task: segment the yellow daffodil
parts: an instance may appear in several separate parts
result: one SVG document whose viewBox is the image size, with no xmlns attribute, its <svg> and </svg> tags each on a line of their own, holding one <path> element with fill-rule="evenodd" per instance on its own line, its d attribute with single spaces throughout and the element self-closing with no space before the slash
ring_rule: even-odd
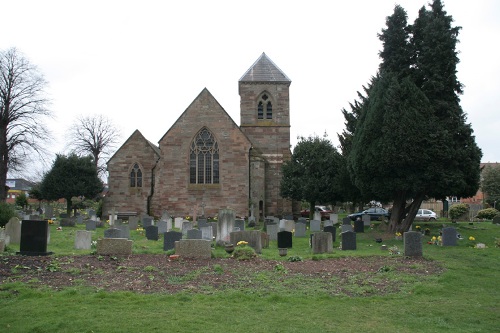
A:
<svg viewBox="0 0 500 333">
<path fill-rule="evenodd" d="M 472 236 L 470 236 L 469 239 L 471 241 L 475 241 L 475 238 Z"/>
</svg>

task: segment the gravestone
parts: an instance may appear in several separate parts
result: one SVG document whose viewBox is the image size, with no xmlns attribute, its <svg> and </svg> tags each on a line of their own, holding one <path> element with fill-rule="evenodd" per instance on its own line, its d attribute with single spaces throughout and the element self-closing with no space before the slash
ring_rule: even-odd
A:
<svg viewBox="0 0 500 333">
<path fill-rule="evenodd" d="M 313 217 L 314 220 L 318 220 L 320 221 L 322 220 L 321 213 L 316 211 L 315 210 Z"/>
<path fill-rule="evenodd" d="M 278 225 L 276 224 L 268 224 L 267 226 L 267 230 L 266 232 L 270 241 L 274 241 L 277 240 L 278 229 L 279 229 Z"/>
<path fill-rule="evenodd" d="M 96 211 L 92 209 L 88 209 L 87 211 L 87 215 L 90 217 L 94 216 L 96 215 Z"/>
<path fill-rule="evenodd" d="M 53 207 L 51 206 L 46 206 L 45 209 L 45 217 L 48 219 L 52 219 L 54 214 L 53 213 Z"/>
<path fill-rule="evenodd" d="M 365 225 L 363 221 L 358 219 L 354 221 L 354 230 L 355 232 L 364 233 L 364 227 Z"/>
<path fill-rule="evenodd" d="M 48 255 L 53 253 L 51 252 L 47 252 L 48 226 L 48 221 L 44 220 L 23 220 L 21 225 L 21 229 L 20 250 L 18 254 L 31 256 Z"/>
<path fill-rule="evenodd" d="M 292 220 L 285 220 L 284 223 L 284 231 L 288 231 L 293 232 L 293 231 L 295 228 L 295 222 Z"/>
<path fill-rule="evenodd" d="M 89 231 L 81 230 L 77 230 L 76 232 L 74 248 L 78 250 L 90 250 L 91 248 L 91 237 L 92 233 Z"/>
<path fill-rule="evenodd" d="M 333 221 L 329 220 L 325 220 L 323 224 L 324 227 L 331 226 L 333 226 Z"/>
<path fill-rule="evenodd" d="M 74 218 L 62 218 L 60 222 L 60 226 L 63 227 L 74 227 L 76 225 L 75 220 Z"/>
<path fill-rule="evenodd" d="M 111 228 L 104 230 L 104 238 L 123 238 L 125 237 L 122 237 L 122 233 L 120 229 L 114 228 Z"/>
<path fill-rule="evenodd" d="M 96 221 L 92 220 L 88 220 L 86 223 L 86 230 L 88 231 L 92 231 L 96 230 Z"/>
<path fill-rule="evenodd" d="M 130 216 L 128 221 L 129 229 L 130 230 L 137 230 L 138 226 L 139 217 L 137 216 Z"/>
<path fill-rule="evenodd" d="M 261 243 L 263 248 L 269 248 L 269 238 L 268 234 L 264 232 L 260 232 L 261 238 Z"/>
<path fill-rule="evenodd" d="M 284 220 L 293 220 L 293 214 L 284 214 L 283 217 Z"/>
<path fill-rule="evenodd" d="M 12 217 L 9 221 L 5 226 L 5 235 L 9 237 L 11 245 L 12 244 L 19 244 L 21 239 L 21 221 L 16 217 Z"/>
<path fill-rule="evenodd" d="M 187 239 L 202 239 L 202 231 L 197 229 L 189 229 L 191 230 L 187 230 Z"/>
<path fill-rule="evenodd" d="M 207 240 L 199 239 L 182 239 L 175 242 L 175 253 L 181 257 L 201 259 L 211 259 L 211 242 Z"/>
<path fill-rule="evenodd" d="M 323 231 L 326 232 L 327 232 L 331 233 L 332 237 L 332 242 L 335 242 L 336 240 L 336 227 L 332 226 L 326 226 Z"/>
<path fill-rule="evenodd" d="M 420 257 L 423 255 L 422 246 L 422 235 L 420 232 L 414 231 L 408 231 L 410 232 L 406 232 L 403 234 L 404 246 L 404 256 L 413 256 Z"/>
<path fill-rule="evenodd" d="M 202 234 L 202 239 L 208 240 L 212 241 L 213 239 L 213 230 L 212 226 L 208 225 L 207 226 L 201 227 L 200 230 Z"/>
<path fill-rule="evenodd" d="M 278 248 L 292 248 L 292 233 L 288 231 L 281 231 L 277 233 Z"/>
<path fill-rule="evenodd" d="M 83 224 L 83 216 L 79 215 L 76 220 L 77 224 Z"/>
<path fill-rule="evenodd" d="M 0 229 L 0 240 L 3 240 L 4 242 L 4 246 L 8 246 L 10 243 L 10 236 L 8 236 L 5 230 L 6 229 Z"/>
<path fill-rule="evenodd" d="M 163 234 L 168 231 L 167 224 L 168 223 L 164 220 L 159 220 L 157 224 L 159 234 Z"/>
<path fill-rule="evenodd" d="M 169 211 L 164 210 L 160 219 L 161 220 L 167 221 L 167 220 L 171 219 L 171 217 L 169 213 L 167 212 Z"/>
<path fill-rule="evenodd" d="M 317 232 L 321 231 L 321 221 L 315 219 L 310 221 L 310 231 L 313 232 Z"/>
<path fill-rule="evenodd" d="M 146 217 L 143 217 L 141 223 L 142 221 L 142 226 L 145 230 L 148 226 L 150 226 L 154 225 L 153 220 L 153 218 L 148 216 L 144 216 Z"/>
<path fill-rule="evenodd" d="M 295 237 L 306 237 L 306 224 L 302 223 L 296 223 L 295 228 Z"/>
<path fill-rule="evenodd" d="M 208 220 L 206 218 L 202 217 L 201 217 L 197 219 L 198 228 L 200 229 L 204 227 L 207 227 L 208 225 Z"/>
<path fill-rule="evenodd" d="M 145 228 L 146 238 L 149 240 L 153 240 L 157 241 L 159 239 L 158 234 L 158 227 L 156 226 L 154 226 L 150 225 L 152 226 L 148 226 Z"/>
<path fill-rule="evenodd" d="M 299 217 L 297 221 L 297 223 L 300 223 L 307 224 L 307 219 L 303 217 Z"/>
<path fill-rule="evenodd" d="M 184 221 L 182 224 L 182 228 L 181 229 L 183 236 L 186 236 L 188 231 L 189 230 L 193 229 L 193 223 L 188 221 Z"/>
<path fill-rule="evenodd" d="M 174 220 L 174 226 L 175 228 L 180 230 L 182 228 L 182 224 L 184 220 L 182 217 L 176 217 Z"/>
<path fill-rule="evenodd" d="M 175 242 L 181 240 L 182 238 L 182 233 L 177 231 L 169 231 L 165 233 L 164 234 L 164 239 L 163 250 L 166 251 L 170 250 L 175 249 Z"/>
<path fill-rule="evenodd" d="M 457 232 L 455 228 L 451 227 L 447 227 L 442 229 L 442 246 L 456 246 L 457 244 Z"/>
<path fill-rule="evenodd" d="M 209 225 L 212 226 L 212 231 L 213 237 L 217 237 L 217 227 L 218 223 L 216 222 L 209 222 Z"/>
<path fill-rule="evenodd" d="M 345 224 L 341 225 L 341 232 L 353 231 L 352 225 L 350 224 Z"/>
<path fill-rule="evenodd" d="M 244 231 L 245 229 L 245 220 L 241 219 L 235 219 L 234 224 L 234 228 L 239 228 L 239 231 Z"/>
<path fill-rule="evenodd" d="M 264 223 L 264 230 L 267 230 L 267 226 L 270 224 L 278 224 L 279 226 L 279 220 L 278 223 L 276 223 L 274 217 L 269 217 L 269 216 L 265 218 Z"/>
<path fill-rule="evenodd" d="M 311 242 L 313 254 L 332 253 L 333 251 L 333 244 L 332 237 L 329 232 L 317 232 L 312 235 Z"/>
<path fill-rule="evenodd" d="M 338 214 L 334 213 L 331 213 L 330 215 L 330 219 L 328 220 L 332 221 L 332 224 L 337 224 L 339 222 L 338 219 Z"/>
<path fill-rule="evenodd" d="M 356 233 L 352 231 L 341 232 L 342 250 L 356 250 Z"/>
<path fill-rule="evenodd" d="M 230 235 L 230 243 L 236 245 L 239 241 L 244 241 L 248 242 L 248 246 L 252 247 L 256 252 L 257 253 L 262 253 L 262 232 L 257 230 L 252 230 L 254 231 L 243 231 L 231 232 Z"/>
<path fill-rule="evenodd" d="M 234 228 L 235 218 L 235 214 L 233 210 L 229 209 L 220 209 L 218 216 L 217 229 L 216 242 L 219 246 L 230 241 L 230 232 L 232 232 Z"/>
<path fill-rule="evenodd" d="M 5 251 L 6 242 L 4 238 L 0 238 L 0 253 Z"/>
<path fill-rule="evenodd" d="M 351 219 L 348 217 L 344 217 L 342 221 L 342 224 L 345 225 L 350 225 L 351 223 Z"/>
<path fill-rule="evenodd" d="M 370 215 L 366 214 L 363 214 L 362 216 L 362 220 L 364 224 L 364 226 L 370 226 L 371 222 L 371 218 Z"/>
<path fill-rule="evenodd" d="M 493 217 L 492 223 L 495 224 L 500 224 L 500 215 L 495 215 L 497 216 Z"/>
<path fill-rule="evenodd" d="M 119 238 L 123 238 L 130 239 L 130 230 L 128 225 L 124 224 L 120 224 L 115 226 L 115 228 L 119 229 L 121 232 L 121 237 Z"/>
<path fill-rule="evenodd" d="M 98 255 L 132 255 L 132 247 L 133 241 L 121 238 L 105 238 L 103 239 L 97 239 L 97 246 L 96 251 Z"/>
</svg>

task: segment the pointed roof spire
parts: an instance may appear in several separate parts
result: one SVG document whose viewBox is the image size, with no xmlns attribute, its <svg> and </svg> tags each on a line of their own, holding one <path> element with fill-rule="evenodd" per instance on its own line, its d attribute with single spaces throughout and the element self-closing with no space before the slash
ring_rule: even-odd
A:
<svg viewBox="0 0 500 333">
<path fill-rule="evenodd" d="M 241 82 L 292 82 L 272 61 L 264 52 L 262 54 L 256 61 L 245 73 L 239 80 Z"/>
</svg>

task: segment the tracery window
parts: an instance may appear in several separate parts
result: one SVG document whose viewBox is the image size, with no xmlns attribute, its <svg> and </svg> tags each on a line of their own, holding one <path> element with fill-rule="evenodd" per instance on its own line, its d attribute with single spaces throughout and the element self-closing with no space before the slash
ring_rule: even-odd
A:
<svg viewBox="0 0 500 333">
<path fill-rule="evenodd" d="M 135 163 L 130 173 L 130 187 L 142 187 L 142 171 L 137 163 Z"/>
<path fill-rule="evenodd" d="M 214 136 L 207 128 L 203 128 L 195 137 L 190 146 L 190 164 L 189 168 L 190 176 L 190 184 L 219 184 L 219 151 L 218 144 Z"/>
<path fill-rule="evenodd" d="M 268 96 L 265 92 L 261 97 L 258 103 L 257 113 L 258 115 L 258 119 L 264 119 L 264 107 L 265 109 L 265 119 L 272 119 L 272 104 Z"/>
</svg>

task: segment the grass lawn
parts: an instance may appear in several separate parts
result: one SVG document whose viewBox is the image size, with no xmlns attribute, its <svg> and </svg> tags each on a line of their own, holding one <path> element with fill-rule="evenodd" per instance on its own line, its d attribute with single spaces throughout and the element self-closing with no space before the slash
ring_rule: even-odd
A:
<svg viewBox="0 0 500 333">
<path fill-rule="evenodd" d="M 490 222 L 453 224 L 463 238 L 455 248 L 427 244 L 433 235 L 437 235 L 444 221 L 431 223 L 418 222 L 414 224 L 431 230 L 431 235 L 425 236 L 424 259 L 442 267 L 442 273 L 433 275 L 417 280 L 412 276 L 388 270 L 383 280 L 389 284 L 405 286 L 397 292 L 372 296 L 363 292 L 363 284 L 356 277 L 348 284 L 352 293 L 336 295 L 329 293 L 309 280 L 300 289 L 287 287 L 286 272 L 277 272 L 272 276 L 260 276 L 264 292 L 251 289 L 232 288 L 204 293 L 185 291 L 175 294 L 138 294 L 131 292 L 109 292 L 77 286 L 56 291 L 16 282 L 5 282 L 0 285 L 0 332 L 222 332 L 226 331 L 277 332 L 500 332 L 500 291 L 498 287 L 500 276 L 500 249 L 495 245 L 500 235 L 500 225 L 494 225 Z M 312 255 L 307 238 L 296 238 L 287 256 L 299 256 L 306 260 L 323 260 L 326 265 L 335 265 L 335 261 L 350 256 L 390 256 L 389 251 L 382 251 L 374 239 L 383 236 L 385 245 L 403 248 L 403 242 L 368 227 L 364 233 L 357 233 L 357 251 L 341 251 L 337 247 L 332 255 Z M 73 250 L 74 232 L 84 227 L 66 228 L 57 232 L 53 225 L 48 250 L 55 252 L 54 256 L 90 254 L 90 250 Z M 134 241 L 133 253 L 162 253 L 162 242 L 147 241 L 141 232 L 132 231 L 131 236 Z M 262 257 L 271 260 L 287 260 L 278 256 L 276 243 L 271 241 L 270 248 L 263 250 Z M 3 259 L 19 249 L 14 246 L 0 257 L 0 266 Z M 471 247 L 478 242 L 486 244 L 487 248 L 479 249 Z M 216 256 L 226 255 L 222 247 L 214 250 Z M 92 239 L 102 237 L 103 229 L 98 229 Z M 337 277 L 331 276 L 330 284 L 338 283 Z M 339 247 L 339 236 L 333 246 Z M 294 286 L 300 286 L 300 282 L 295 281 Z M 471 235 L 476 241 L 469 241 Z M 418 265 L 409 261 L 408 265 Z"/>
</svg>

